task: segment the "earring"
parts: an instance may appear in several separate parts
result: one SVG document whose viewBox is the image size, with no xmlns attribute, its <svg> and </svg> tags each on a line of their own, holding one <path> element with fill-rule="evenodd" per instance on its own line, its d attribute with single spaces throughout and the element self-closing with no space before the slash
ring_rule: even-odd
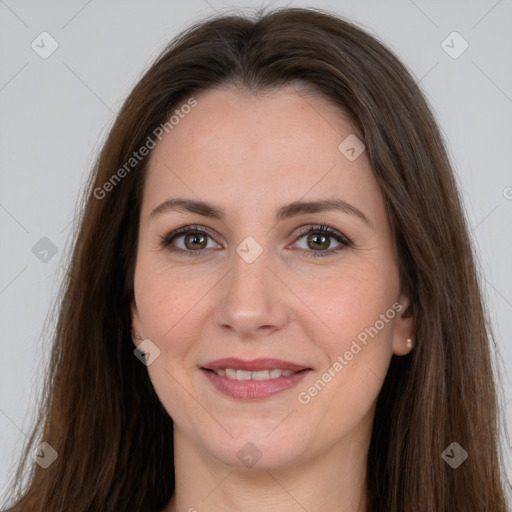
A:
<svg viewBox="0 0 512 512">
<path fill-rule="evenodd" d="M 408 347 L 410 348 L 412 345 L 412 339 L 408 338 L 406 341 Z"/>
<path fill-rule="evenodd" d="M 136 331 L 133 336 L 135 339 L 142 340 L 142 338 Z"/>
</svg>

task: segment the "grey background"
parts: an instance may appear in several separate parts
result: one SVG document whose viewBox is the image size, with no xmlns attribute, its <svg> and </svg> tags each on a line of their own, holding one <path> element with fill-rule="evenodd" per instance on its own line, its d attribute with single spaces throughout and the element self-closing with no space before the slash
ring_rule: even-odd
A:
<svg viewBox="0 0 512 512">
<path fill-rule="evenodd" d="M 1 232 L 0 301 L 2 356 L 0 378 L 0 496 L 5 492 L 9 476 L 30 426 L 41 387 L 42 365 L 49 359 L 43 327 L 57 294 L 72 236 L 72 226 L 76 204 L 94 159 L 122 101 L 157 53 L 177 32 L 202 17 L 227 9 L 266 6 L 314 6 L 338 12 L 374 34 L 403 59 L 423 88 L 443 130 L 462 191 L 473 239 L 478 253 L 481 278 L 501 357 L 498 361 L 502 371 L 501 410 L 510 429 L 512 425 L 512 381 L 506 370 L 512 366 L 512 278 L 511 265 L 512 177 L 512 0 L 432 1 L 428 0 L 283 2 L 223 2 L 219 0 L 157 1 L 30 1 L 0 0 L 0 228 Z M 43 30 L 49 32 L 60 46 L 44 60 L 30 46 Z M 470 44 L 467 50 L 454 60 L 440 45 L 455 30 Z M 56 255 L 35 255 L 32 249 L 45 236 L 58 249 Z M 507 473 L 512 480 L 510 444 L 507 449 Z M 462 48 L 452 37 L 452 52 Z"/>
</svg>

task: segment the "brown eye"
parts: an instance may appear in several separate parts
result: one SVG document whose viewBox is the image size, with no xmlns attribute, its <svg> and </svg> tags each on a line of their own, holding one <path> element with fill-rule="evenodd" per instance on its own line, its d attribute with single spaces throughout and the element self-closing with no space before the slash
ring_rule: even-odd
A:
<svg viewBox="0 0 512 512">
<path fill-rule="evenodd" d="M 297 235 L 295 244 L 304 239 L 306 247 L 299 247 L 303 249 L 303 254 L 307 256 L 329 256 L 335 254 L 352 245 L 351 241 L 338 231 L 324 225 L 316 227 L 310 227 L 302 231 Z M 331 248 L 333 238 L 339 245 Z"/>
<path fill-rule="evenodd" d="M 189 255 L 198 256 L 207 254 L 205 249 L 222 248 L 222 246 L 216 246 L 212 236 L 205 229 L 197 226 L 185 226 L 174 231 L 162 238 L 160 244 L 172 252 L 184 255 Z M 326 226 L 323 225 L 315 227 L 309 227 L 296 236 L 295 246 L 300 240 L 305 239 L 306 247 L 300 247 L 305 256 L 330 256 L 352 245 L 351 241 L 338 231 Z M 331 249 L 334 239 L 338 245 Z M 208 246 L 209 240 L 209 239 L 215 244 L 212 246 Z"/>
<path fill-rule="evenodd" d="M 214 248 L 220 247 L 215 243 L 208 245 L 210 239 L 213 243 L 213 236 L 208 233 L 205 228 L 200 228 L 197 226 L 185 226 L 170 233 L 161 239 L 160 244 L 172 252 L 188 255 L 198 256 L 205 253 L 205 249 Z"/>
<path fill-rule="evenodd" d="M 191 250 L 202 249 L 206 248 L 207 242 L 207 236 L 201 233 L 192 233 L 184 236 L 184 243 L 187 248 Z"/>
<path fill-rule="evenodd" d="M 331 244 L 328 236 L 322 235 L 317 233 L 313 233 L 308 235 L 307 242 L 313 250 L 317 250 L 328 249 Z"/>
</svg>

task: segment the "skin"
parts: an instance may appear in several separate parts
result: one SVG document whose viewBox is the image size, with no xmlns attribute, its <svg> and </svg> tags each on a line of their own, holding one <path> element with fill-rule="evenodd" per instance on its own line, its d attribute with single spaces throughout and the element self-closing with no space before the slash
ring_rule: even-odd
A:
<svg viewBox="0 0 512 512">
<path fill-rule="evenodd" d="M 161 353 L 147 369 L 155 390 L 174 423 L 176 491 L 165 511 L 294 511 L 315 510 L 353 512 L 366 510 L 365 485 L 366 462 L 376 401 L 393 354 L 404 355 L 410 351 L 405 339 L 412 337 L 412 319 L 402 314 L 409 305 L 409 296 L 400 286 L 398 261 L 385 204 L 365 152 L 351 162 L 337 149 L 341 141 L 356 131 L 338 108 L 314 93 L 288 86 L 270 93 L 256 94 L 233 88 L 211 90 L 194 96 L 199 103 L 152 150 L 144 189 L 131 316 L 133 331 L 155 343 Z M 247 401 L 227 397 L 214 388 L 199 367 L 223 356 L 249 360 L 266 356 L 296 363 L 313 369 L 296 387 L 261 400 Z M 298 394 L 308 390 L 350 347 L 359 334 L 371 326 L 397 302 L 403 310 L 387 323 L 306 405 L 298 401 Z M 364 213 L 372 227 L 355 215 L 336 211 L 303 214 L 276 222 L 274 216 L 278 208 L 295 200 L 341 199 Z M 162 202 L 177 197 L 210 202 L 226 210 L 224 221 L 194 213 L 170 211 L 149 218 L 150 212 Z M 312 253 L 341 247 L 333 236 L 319 249 L 306 235 L 294 240 L 299 228 L 323 224 L 336 229 L 353 243 L 323 258 Z M 186 241 L 186 233 L 178 235 L 172 245 L 186 251 L 203 253 L 197 257 L 172 253 L 159 242 L 172 231 L 187 224 L 210 228 L 206 242 Z M 264 251 L 249 264 L 235 250 L 250 235 Z M 236 455 L 247 443 L 253 443 L 262 457 L 252 468 L 244 465 Z"/>
</svg>

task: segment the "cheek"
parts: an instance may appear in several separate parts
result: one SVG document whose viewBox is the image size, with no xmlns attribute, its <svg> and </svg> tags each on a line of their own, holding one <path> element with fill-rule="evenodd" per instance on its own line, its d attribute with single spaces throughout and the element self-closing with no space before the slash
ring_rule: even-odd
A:
<svg viewBox="0 0 512 512">
<path fill-rule="evenodd" d="M 196 416 L 200 413 L 194 400 L 190 400 L 190 368 L 186 366 L 194 347 L 193 340 L 199 339 L 199 323 L 190 319 L 196 318 L 201 309 L 200 301 L 205 292 L 197 285 L 190 286 L 190 280 L 180 277 L 168 267 L 160 264 L 143 266 L 145 262 L 141 260 L 141 265 L 135 279 L 135 288 L 138 311 L 145 336 L 155 343 L 160 351 L 160 356 L 147 369 L 155 391 L 164 407 L 175 422 L 187 425 L 187 418 Z"/>
<path fill-rule="evenodd" d="M 207 288 L 204 280 L 195 280 L 182 273 L 178 273 L 164 264 L 146 264 L 141 260 L 139 271 L 136 275 L 135 284 L 135 292 L 137 299 L 137 306 L 145 332 L 146 336 L 162 342 L 170 338 L 176 339 L 176 333 L 191 324 L 187 321 L 187 317 L 194 314 L 194 307 L 198 305 Z"/>
<path fill-rule="evenodd" d="M 308 324 L 312 326 L 314 317 L 322 319 L 323 334 L 319 336 L 312 332 L 308 333 L 325 357 L 323 358 L 321 381 L 315 389 L 323 394 L 323 383 L 330 390 L 325 393 L 333 395 L 323 403 L 336 403 L 353 411 L 360 409 L 362 413 L 380 391 L 392 354 L 394 323 L 398 313 L 399 280 L 396 268 L 390 265 L 384 273 L 381 262 L 358 269 L 353 268 L 337 278 L 333 277 L 320 283 L 310 290 L 309 296 L 312 312 Z M 313 395 L 317 392 L 311 389 Z"/>
<path fill-rule="evenodd" d="M 334 345 L 339 344 L 342 349 L 344 343 L 356 337 L 359 333 L 372 326 L 389 310 L 398 298 L 399 294 L 399 284 L 398 271 L 393 264 L 384 265 L 382 261 L 373 264 L 355 265 L 343 268 L 338 272 L 323 279 L 316 279 L 314 286 L 305 285 L 302 294 L 306 297 L 313 314 L 323 321 L 329 335 L 324 339 Z M 379 321 L 380 330 L 384 331 L 388 329 L 390 322 L 386 322 L 386 329 L 382 328 Z"/>
</svg>

